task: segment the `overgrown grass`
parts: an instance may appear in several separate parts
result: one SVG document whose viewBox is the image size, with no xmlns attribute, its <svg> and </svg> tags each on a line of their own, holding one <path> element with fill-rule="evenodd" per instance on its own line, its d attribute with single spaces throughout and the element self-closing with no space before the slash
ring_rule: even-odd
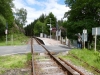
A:
<svg viewBox="0 0 100 75">
<path fill-rule="evenodd" d="M 0 56 L 0 73 L 1 73 L 8 69 L 12 69 L 21 68 L 25 68 L 26 67 L 26 63 L 31 60 L 31 53 L 26 54 L 16 55 L 4 56 Z"/>
<path fill-rule="evenodd" d="M 94 50 L 80 49 L 72 49 L 74 50 L 70 50 L 68 54 L 68 55 L 63 56 L 63 55 L 58 56 L 64 59 L 67 59 L 71 61 L 75 64 L 77 65 L 81 65 L 82 66 L 83 65 L 84 67 L 84 63 L 80 61 L 78 61 L 78 60 L 73 58 L 70 54 L 72 54 L 76 56 L 80 59 L 87 63 L 91 66 L 93 66 L 99 69 L 100 69 L 100 53 L 99 52 L 95 52 Z"/>
<path fill-rule="evenodd" d="M 7 45 L 6 42 L 6 36 L 1 37 L 4 39 L 0 40 L 0 46 L 11 45 L 25 45 L 27 43 L 28 39 L 29 38 L 24 35 L 25 34 L 20 34 L 18 33 L 16 34 L 12 34 L 14 35 L 8 34 L 7 38 L 8 36 L 7 41 Z"/>
</svg>

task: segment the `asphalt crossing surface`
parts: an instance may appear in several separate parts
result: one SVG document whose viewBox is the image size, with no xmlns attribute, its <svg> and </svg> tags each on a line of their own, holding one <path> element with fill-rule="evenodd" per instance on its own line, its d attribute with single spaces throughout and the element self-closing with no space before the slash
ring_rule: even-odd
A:
<svg viewBox="0 0 100 75">
<path fill-rule="evenodd" d="M 29 44 L 25 45 L 19 46 L 0 46 L 0 56 L 3 55 L 7 55 L 18 54 L 31 52 L 31 45 Z M 59 45 L 43 45 L 51 52 L 56 52 L 57 53 L 66 51 L 71 50 L 65 45 L 61 45 L 63 44 Z M 37 44 L 33 44 L 33 48 L 34 52 L 39 53 L 47 52 L 42 48 L 42 46 Z"/>
<path fill-rule="evenodd" d="M 68 47 L 61 45 L 52 46 L 48 45 L 43 45 L 51 52 L 57 52 L 57 53 L 66 51 L 70 50 Z M 42 53 L 40 52 L 47 52 L 39 45 L 35 45 L 33 46 L 34 52 Z"/>
<path fill-rule="evenodd" d="M 31 52 L 31 46 L 29 45 L 24 45 L 22 46 L 0 46 L 0 55 L 8 55 L 13 54 L 26 53 Z M 54 52 L 61 52 L 71 50 L 65 46 L 61 45 L 52 46 L 44 45 L 49 51 Z M 39 45 L 33 45 L 33 48 L 34 52 L 40 53 L 47 52 Z"/>
<path fill-rule="evenodd" d="M 23 53 L 27 53 L 31 51 L 28 47 L 30 45 L 24 45 L 20 46 L 0 46 L 0 55 L 7 55 L 16 54 Z"/>
</svg>

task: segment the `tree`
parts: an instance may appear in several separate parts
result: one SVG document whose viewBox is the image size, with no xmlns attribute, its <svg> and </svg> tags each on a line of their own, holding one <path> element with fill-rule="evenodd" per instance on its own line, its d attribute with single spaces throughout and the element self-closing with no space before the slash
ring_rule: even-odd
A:
<svg viewBox="0 0 100 75">
<path fill-rule="evenodd" d="M 35 35 L 39 36 L 40 34 L 41 32 L 42 34 L 42 28 L 43 24 L 42 26 L 43 23 L 38 20 L 35 25 L 34 28 L 34 35 Z"/>
<path fill-rule="evenodd" d="M 90 42 L 91 42 L 93 37 L 92 36 L 92 31 L 91 31 L 93 26 L 94 27 L 95 27 L 100 25 L 100 0 L 66 0 L 65 3 L 65 4 L 69 6 L 71 10 L 65 13 L 64 17 L 67 17 L 68 18 L 67 25 L 66 25 L 68 33 L 68 37 L 73 39 L 73 36 L 77 33 L 82 33 L 82 31 L 84 28 L 87 29 L 88 33 L 88 37 Z"/>
<path fill-rule="evenodd" d="M 28 34 L 26 33 L 30 34 L 30 30 L 32 30 L 35 36 L 39 36 L 40 34 L 40 33 L 44 32 L 42 33 L 49 35 L 49 31 L 50 27 L 46 25 L 51 23 L 49 22 L 51 21 L 51 22 L 52 27 L 56 27 L 56 17 L 52 14 L 54 13 L 49 13 L 49 15 L 47 16 L 43 14 L 42 15 L 41 14 L 39 18 L 35 20 L 30 24 L 26 27 L 25 28 L 25 33 Z M 50 19 L 51 17 L 51 20 Z M 29 28 L 30 28 L 30 29 L 29 30 Z"/>
<path fill-rule="evenodd" d="M 12 9 L 11 9 L 14 5 L 13 6 L 12 0 L 0 0 L 0 11 L 1 9 L 0 14 L 2 14 L 3 17 L 4 15 L 4 17 L 8 23 L 8 24 L 12 24 L 14 20 L 13 13 L 12 14 Z"/>
<path fill-rule="evenodd" d="M 25 30 L 25 35 L 28 36 L 32 36 L 32 25 L 31 24 L 24 28 Z"/>
<path fill-rule="evenodd" d="M 46 15 L 42 14 L 42 16 L 41 14 L 39 18 L 40 22 L 44 23 L 46 18 Z"/>
<path fill-rule="evenodd" d="M 47 24 L 50 24 L 50 20 L 51 18 L 51 23 L 52 27 L 56 27 L 56 18 L 52 12 L 51 11 L 47 17 Z"/>
<path fill-rule="evenodd" d="M 43 14 L 41 16 L 40 14 L 39 20 L 41 23 L 42 33 L 48 34 L 47 28 L 48 29 L 46 22 L 47 22 L 47 16 Z"/>
<path fill-rule="evenodd" d="M 27 16 L 27 12 L 26 9 L 22 8 L 20 9 L 16 9 L 15 16 L 15 20 L 16 24 L 20 26 L 21 27 L 23 27 L 27 21 L 26 20 Z"/>
<path fill-rule="evenodd" d="M 0 36 L 3 36 L 4 34 L 5 27 L 7 22 L 8 26 L 8 30 L 9 29 L 12 27 L 13 27 L 14 18 L 13 15 L 12 9 L 14 6 L 12 2 L 12 0 L 0 0 Z"/>
<path fill-rule="evenodd" d="M 34 20 L 34 22 L 32 22 L 28 25 L 25 27 L 24 28 L 26 37 L 27 36 L 33 36 L 34 34 L 34 26 L 38 20 L 36 20 L 38 19 Z"/>
</svg>

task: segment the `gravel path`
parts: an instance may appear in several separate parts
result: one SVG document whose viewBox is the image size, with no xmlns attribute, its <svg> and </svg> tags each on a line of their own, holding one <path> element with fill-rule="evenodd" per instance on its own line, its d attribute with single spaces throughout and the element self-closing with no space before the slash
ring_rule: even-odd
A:
<svg viewBox="0 0 100 75">
<path fill-rule="evenodd" d="M 29 69 L 13 69 L 11 70 L 4 70 L 6 71 L 2 74 L 0 74 L 1 75 L 31 75 L 31 70 Z"/>
</svg>

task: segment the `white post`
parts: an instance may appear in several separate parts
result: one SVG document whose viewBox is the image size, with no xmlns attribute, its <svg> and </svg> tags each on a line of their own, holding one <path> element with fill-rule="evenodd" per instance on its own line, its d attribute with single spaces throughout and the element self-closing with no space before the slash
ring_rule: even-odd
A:
<svg viewBox="0 0 100 75">
<path fill-rule="evenodd" d="M 49 18 L 50 20 L 50 40 L 51 38 L 51 18 Z"/>
<path fill-rule="evenodd" d="M 50 40 L 51 38 L 51 23 L 50 25 Z"/>
<path fill-rule="evenodd" d="M 97 27 L 96 29 L 95 40 L 95 48 L 94 48 L 96 52 L 96 45 L 97 33 Z"/>
<path fill-rule="evenodd" d="M 51 29 L 52 31 L 51 26 L 51 18 L 49 18 L 50 20 L 50 24 L 46 24 L 50 26 L 50 40 L 51 38 Z"/>
<path fill-rule="evenodd" d="M 96 52 L 96 42 L 97 36 L 95 34 L 95 48 L 94 48 Z"/>
<path fill-rule="evenodd" d="M 60 31 L 60 42 L 61 40 L 61 29 Z"/>
<path fill-rule="evenodd" d="M 6 36 L 6 46 L 7 44 L 7 36 L 8 30 L 6 28 L 5 32 Z"/>
<path fill-rule="evenodd" d="M 85 48 L 85 43 L 86 39 L 85 34 L 87 34 L 87 30 L 85 29 L 83 30 L 84 40 L 84 50 Z"/>
</svg>

